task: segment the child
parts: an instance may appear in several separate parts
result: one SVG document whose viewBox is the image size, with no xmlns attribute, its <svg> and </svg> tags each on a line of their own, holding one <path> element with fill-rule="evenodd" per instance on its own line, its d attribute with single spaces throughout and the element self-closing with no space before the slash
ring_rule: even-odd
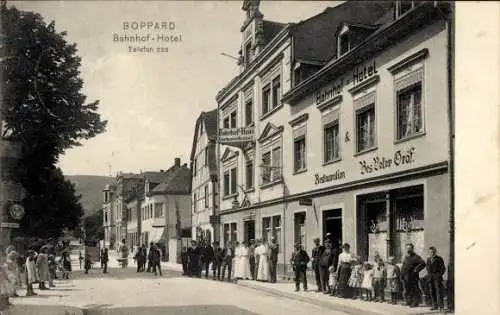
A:
<svg viewBox="0 0 500 315">
<path fill-rule="evenodd" d="M 365 261 L 364 266 L 363 273 L 363 277 L 361 285 L 362 290 L 364 293 L 365 297 L 365 301 L 371 301 L 372 299 L 373 279 L 373 272 L 371 264 Z"/>
<path fill-rule="evenodd" d="M 333 265 L 329 267 L 329 292 L 330 296 L 334 296 L 336 291 L 336 286 L 337 282 L 335 270 L 335 268 Z"/>
<path fill-rule="evenodd" d="M 56 277 L 57 264 L 56 259 L 54 255 L 50 254 L 48 257 L 49 269 L 50 276 L 49 281 L 49 287 L 55 287 L 54 282 L 54 280 Z"/>
<path fill-rule="evenodd" d="M 355 299 L 362 296 L 360 291 L 362 278 L 363 274 L 362 265 L 360 261 L 361 260 L 359 256 L 353 260 L 353 265 L 351 275 L 349 279 L 348 284 L 353 290 L 353 299 Z"/>
<path fill-rule="evenodd" d="M 388 288 L 391 293 L 391 304 L 397 304 L 397 300 L 399 292 L 400 292 L 400 271 L 399 267 L 395 264 L 395 257 L 392 256 L 388 258 L 388 260 L 386 269 L 387 273 L 387 284 Z"/>
<path fill-rule="evenodd" d="M 385 281 L 387 277 L 385 265 L 382 259 L 378 258 L 375 269 L 373 271 L 373 285 L 375 293 L 375 301 L 378 302 L 384 302 L 385 298 Z"/>
</svg>

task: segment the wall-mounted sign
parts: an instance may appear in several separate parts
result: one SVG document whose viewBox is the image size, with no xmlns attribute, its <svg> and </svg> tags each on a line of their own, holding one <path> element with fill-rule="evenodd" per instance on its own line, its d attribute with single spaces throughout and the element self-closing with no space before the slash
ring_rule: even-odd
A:
<svg viewBox="0 0 500 315">
<path fill-rule="evenodd" d="M 378 72 L 375 60 L 374 60 L 360 67 L 355 68 L 352 72 L 352 76 L 346 75 L 345 79 L 341 78 L 335 82 L 322 89 L 315 94 L 315 99 L 316 105 L 320 105 L 327 102 L 331 100 L 342 93 L 343 88 L 350 85 L 355 86 L 377 74 Z"/>
<path fill-rule="evenodd" d="M 302 198 L 300 199 L 299 200 L 299 205 L 304 206 L 312 206 L 313 202 L 312 198 Z"/>
<path fill-rule="evenodd" d="M 393 157 L 389 158 L 376 156 L 371 161 L 363 160 L 359 161 L 361 168 L 361 175 L 369 174 L 375 172 L 399 166 L 404 165 L 410 164 L 414 162 L 415 152 L 415 148 L 411 147 L 410 149 L 404 150 L 399 150 L 394 153 Z"/>
<path fill-rule="evenodd" d="M 240 144 L 255 141 L 255 131 L 254 127 L 242 127 L 238 128 L 232 128 L 220 129 L 218 139 L 219 143 L 224 144 Z"/>
<path fill-rule="evenodd" d="M 377 74 L 378 74 L 378 72 L 376 66 L 375 60 L 372 61 L 372 62 L 362 67 L 355 68 L 352 75 L 352 80 L 353 86 L 354 86 Z"/>
<path fill-rule="evenodd" d="M 317 185 L 335 181 L 338 180 L 344 179 L 345 177 L 345 172 L 343 171 L 338 170 L 334 173 L 328 174 L 319 175 L 321 174 L 315 174 L 315 185 Z"/>
<path fill-rule="evenodd" d="M 321 90 L 316 93 L 316 105 L 319 105 L 324 103 L 332 99 L 338 95 L 340 95 L 344 86 L 344 82 L 342 78 L 340 80 L 331 85 L 330 85 L 324 89 Z"/>
</svg>

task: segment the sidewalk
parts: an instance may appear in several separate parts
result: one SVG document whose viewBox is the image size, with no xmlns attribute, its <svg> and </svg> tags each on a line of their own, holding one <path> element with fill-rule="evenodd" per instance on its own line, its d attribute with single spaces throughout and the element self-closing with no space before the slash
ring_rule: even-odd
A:
<svg viewBox="0 0 500 315">
<path fill-rule="evenodd" d="M 236 284 L 249 288 L 273 295 L 296 300 L 320 306 L 349 314 L 356 315 L 362 314 L 367 315 L 406 315 L 429 314 L 440 314 L 435 311 L 430 311 L 428 307 L 423 307 L 411 308 L 401 305 L 394 305 L 386 303 L 380 303 L 338 298 L 313 291 L 303 291 L 295 292 L 295 284 L 292 282 L 284 282 L 272 283 L 243 280 L 239 280 Z"/>
</svg>

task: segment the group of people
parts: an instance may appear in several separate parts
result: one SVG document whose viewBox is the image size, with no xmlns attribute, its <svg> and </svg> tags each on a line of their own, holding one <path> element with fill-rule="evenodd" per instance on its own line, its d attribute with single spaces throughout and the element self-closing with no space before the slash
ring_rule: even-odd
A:
<svg viewBox="0 0 500 315">
<path fill-rule="evenodd" d="M 330 239 L 326 238 L 323 246 L 318 238 L 314 240 L 315 246 L 312 251 L 311 264 L 315 274 L 318 291 L 342 298 L 364 299 L 365 301 L 386 302 L 397 304 L 399 300 L 404 299 L 409 307 L 418 307 L 422 301 L 422 291 L 430 295 L 432 306 L 431 310 L 439 310 L 444 312 L 444 299 L 443 278 L 446 268 L 443 260 L 437 253 L 436 248 L 430 247 L 427 262 L 414 252 L 413 244 L 406 244 L 406 252 L 402 264 L 396 264 L 395 257 L 390 257 L 385 261 L 377 252 L 372 261 L 363 262 L 360 257 L 351 253 L 349 244 L 343 244 L 341 248 L 335 247 Z M 300 290 L 300 283 L 303 283 L 303 288 L 307 291 L 307 280 L 306 273 L 309 257 L 298 243 L 290 263 L 294 266 L 296 290 Z M 420 273 L 425 268 L 427 272 L 426 282 L 421 282 Z M 386 293 L 390 294 L 386 299 Z"/>
<path fill-rule="evenodd" d="M 144 243 L 142 246 L 137 246 L 133 259 L 136 261 L 137 267 L 137 272 L 153 272 L 155 276 L 159 273 L 160 276 L 162 276 L 161 263 L 161 251 L 156 244 L 150 243 L 149 250 Z"/>
<path fill-rule="evenodd" d="M 57 262 L 55 250 L 45 245 L 37 249 L 29 249 L 23 256 L 18 252 L 14 246 L 8 246 L 5 252 L 5 255 L 1 257 L 2 263 L 0 267 L 0 310 L 10 305 L 9 298 L 19 297 L 17 291 L 25 284 L 27 292 L 25 296 L 34 296 L 38 294 L 34 292 L 34 285 L 38 284 L 38 290 L 49 290 L 50 287 L 55 287 L 54 280 L 58 278 L 57 271 L 59 268 L 63 279 L 68 279 L 71 272 L 71 259 L 69 253 L 65 250 Z"/>
<path fill-rule="evenodd" d="M 277 282 L 277 265 L 279 248 L 275 238 L 268 242 L 261 240 L 250 240 L 250 242 L 241 242 L 227 243 L 223 248 L 217 241 L 211 244 L 207 241 L 203 241 L 198 242 L 193 240 L 190 247 L 183 248 L 182 255 L 183 274 L 192 277 L 202 277 L 202 272 L 205 271 L 205 278 L 209 278 L 209 271 L 212 270 L 212 279 L 223 281 L 226 277 L 226 271 L 228 281 L 241 279 L 273 282 Z"/>
</svg>

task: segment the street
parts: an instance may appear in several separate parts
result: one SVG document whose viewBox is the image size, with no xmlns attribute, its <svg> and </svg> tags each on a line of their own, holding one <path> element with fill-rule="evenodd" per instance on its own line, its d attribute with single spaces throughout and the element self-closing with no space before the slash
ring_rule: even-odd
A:
<svg viewBox="0 0 500 315">
<path fill-rule="evenodd" d="M 202 315 L 233 314 L 245 315 L 256 314 L 270 315 L 274 314 L 301 315 L 305 313 L 309 315 L 318 315 L 327 313 L 335 315 L 346 314 L 310 304 L 285 298 L 280 298 L 230 283 L 183 277 L 179 271 L 165 270 L 162 277 L 156 277 L 150 273 L 136 273 L 134 268 L 110 268 L 108 274 L 102 274 L 101 269 L 93 269 L 87 276 L 80 270 L 73 272 L 73 277 L 69 280 L 56 280 L 56 287 L 48 291 L 35 291 L 40 295 L 33 297 L 23 297 L 12 299 L 13 306 L 4 314 L 27 314 L 76 315 L 83 314 L 94 315 L 103 314 L 107 315 L 130 314 L 198 314 Z M 20 290 L 21 295 L 25 294 L 25 290 Z"/>
</svg>

